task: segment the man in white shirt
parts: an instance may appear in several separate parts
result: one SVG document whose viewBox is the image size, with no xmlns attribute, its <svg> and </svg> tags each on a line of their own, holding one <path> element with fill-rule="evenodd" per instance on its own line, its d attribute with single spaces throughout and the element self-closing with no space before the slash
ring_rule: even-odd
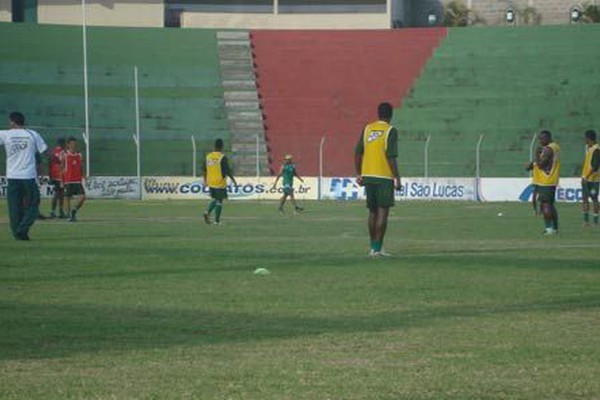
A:
<svg viewBox="0 0 600 400">
<path fill-rule="evenodd" d="M 38 175 L 36 157 L 37 153 L 46 153 L 47 145 L 37 132 L 24 128 L 25 118 L 21 112 L 11 112 L 9 116 L 9 130 L 0 130 L 0 145 L 4 145 L 6 153 L 6 175 L 8 183 L 7 190 L 7 198 L 11 231 L 16 240 L 29 240 L 29 230 L 39 215 L 40 194 L 37 179 Z"/>
</svg>

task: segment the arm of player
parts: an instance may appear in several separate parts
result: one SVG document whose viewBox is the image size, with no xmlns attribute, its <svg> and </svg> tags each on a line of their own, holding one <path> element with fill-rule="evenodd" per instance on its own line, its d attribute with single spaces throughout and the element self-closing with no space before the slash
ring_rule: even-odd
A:
<svg viewBox="0 0 600 400">
<path fill-rule="evenodd" d="M 545 147 L 544 147 L 539 157 L 539 159 L 536 163 L 540 169 L 544 170 L 545 171 L 549 171 L 551 167 L 552 163 L 553 152 L 552 149 L 547 146 Z"/>
<path fill-rule="evenodd" d="M 49 159 L 50 155 L 47 149 L 46 150 L 40 153 L 36 153 L 36 158 L 35 156 L 36 162 L 36 168 L 37 174 L 40 178 L 43 174 L 42 167 L 42 164 L 47 164 L 47 160 Z"/>
<path fill-rule="evenodd" d="M 237 186 L 238 185 L 236 180 L 234 176 L 230 173 L 227 175 L 235 186 Z"/>
<path fill-rule="evenodd" d="M 389 133 L 388 138 L 386 153 L 387 161 L 394 178 L 394 185 L 396 190 L 399 190 L 401 186 L 401 180 L 397 165 L 398 147 L 398 132 L 395 128 L 391 128 Z"/>
<path fill-rule="evenodd" d="M 526 171 L 530 171 L 533 170 L 534 166 L 534 164 L 538 161 L 541 154 L 543 148 L 541 147 L 537 147 L 535 152 L 534 159 L 526 163 L 525 162 L 525 167 Z"/>
<path fill-rule="evenodd" d="M 298 178 L 303 184 L 304 182 L 304 181 L 302 177 L 298 174 L 297 170 L 294 170 L 294 174 L 296 178 Z"/>
<path fill-rule="evenodd" d="M 236 186 L 237 186 L 237 182 L 235 178 L 232 173 L 232 170 L 229 164 L 227 157 L 223 156 L 221 160 L 221 169 L 224 177 L 229 177 L 232 183 Z"/>
<path fill-rule="evenodd" d="M 357 184 L 361 186 L 363 185 L 362 170 L 362 166 L 363 154 L 361 153 L 355 153 L 355 155 L 354 159 L 356 175 L 357 175 L 356 180 Z"/>
<path fill-rule="evenodd" d="M 63 152 L 60 157 L 60 168 L 63 174 L 66 172 L 66 154 Z"/>
<path fill-rule="evenodd" d="M 401 178 L 398 171 L 396 157 L 388 157 L 387 159 L 391 170 L 394 176 L 395 186 L 395 190 L 399 190 L 401 186 Z"/>
<path fill-rule="evenodd" d="M 357 184 L 361 186 L 363 185 L 362 170 L 362 164 L 364 151 L 363 132 L 361 132 L 355 146 L 354 153 L 354 160 L 356 175 L 357 175 L 356 180 Z"/>
<path fill-rule="evenodd" d="M 593 154 L 592 156 L 591 163 L 591 169 L 587 176 L 584 178 L 589 181 L 590 176 L 593 174 L 597 173 L 600 168 L 600 150 L 596 149 Z"/>
<path fill-rule="evenodd" d="M 272 186 L 272 188 L 275 188 L 277 184 L 277 183 L 282 175 L 283 171 L 283 167 L 284 166 L 280 167 L 279 173 L 278 173 Z"/>
</svg>

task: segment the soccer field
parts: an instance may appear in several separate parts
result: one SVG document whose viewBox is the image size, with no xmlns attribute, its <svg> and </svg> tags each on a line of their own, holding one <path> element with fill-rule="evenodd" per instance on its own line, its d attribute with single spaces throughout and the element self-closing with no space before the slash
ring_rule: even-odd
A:
<svg viewBox="0 0 600 400">
<path fill-rule="evenodd" d="M 582 229 L 579 204 L 559 204 L 561 234 L 555 237 L 541 237 L 543 225 L 526 204 L 401 202 L 392 210 L 385 248 L 396 257 L 368 260 L 367 212 L 362 203 L 307 202 L 305 213 L 278 215 L 276 202 L 226 202 L 221 226 L 205 226 L 201 217 L 205 202 L 91 201 L 80 211 L 78 224 L 55 220 L 38 222 L 31 232 L 32 242 L 15 242 L 9 234 L 5 204 L 0 207 L 0 399 L 550 399 L 600 399 L 600 229 Z M 267 268 L 271 275 L 253 275 L 255 268 Z"/>
</svg>

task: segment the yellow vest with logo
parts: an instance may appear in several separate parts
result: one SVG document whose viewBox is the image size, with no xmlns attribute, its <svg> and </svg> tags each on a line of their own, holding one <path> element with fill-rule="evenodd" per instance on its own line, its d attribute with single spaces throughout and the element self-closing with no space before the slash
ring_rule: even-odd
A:
<svg viewBox="0 0 600 400">
<path fill-rule="evenodd" d="M 559 155 L 560 151 L 560 147 L 557 143 L 553 142 L 547 145 L 553 152 L 553 157 L 551 169 L 547 174 L 544 170 L 540 170 L 540 180 L 537 184 L 541 186 L 557 186 L 559 182 L 560 172 L 560 157 Z"/>
<path fill-rule="evenodd" d="M 586 150 L 585 156 L 582 173 L 582 178 L 583 178 L 590 182 L 596 182 L 600 181 L 600 172 L 590 173 L 592 172 L 592 160 L 593 154 L 595 150 L 600 149 L 600 145 L 596 143 L 592 146 L 588 147 Z M 586 177 L 591 173 L 591 175 L 587 178 Z"/>
<path fill-rule="evenodd" d="M 386 153 L 389 133 L 393 127 L 388 123 L 384 121 L 376 121 L 366 126 L 363 133 L 363 138 L 364 150 L 361 169 L 362 176 L 376 177 L 379 178 L 393 179 L 394 175 L 389 164 Z"/>
<path fill-rule="evenodd" d="M 226 188 L 227 184 L 226 179 L 222 172 L 221 166 L 221 162 L 225 154 L 216 151 L 209 153 L 206 157 L 206 185 L 212 188 L 217 188 L 219 189 Z"/>
</svg>

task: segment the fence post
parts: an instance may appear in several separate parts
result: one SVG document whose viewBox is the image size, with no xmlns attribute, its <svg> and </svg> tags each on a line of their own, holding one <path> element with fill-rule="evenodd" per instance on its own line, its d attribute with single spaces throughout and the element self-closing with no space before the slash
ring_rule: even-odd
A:
<svg viewBox="0 0 600 400">
<path fill-rule="evenodd" d="M 429 157 L 428 155 L 429 151 L 429 147 L 431 136 L 432 135 L 428 135 L 425 143 L 424 152 L 424 177 L 428 179 L 429 171 L 428 165 L 429 161 Z"/>
<path fill-rule="evenodd" d="M 534 134 L 530 143 L 529 154 L 529 160 L 532 162 L 536 161 L 535 160 L 534 153 L 534 149 L 537 137 L 537 133 L 534 133 Z M 532 169 L 529 173 L 530 177 L 531 175 L 532 177 L 533 171 Z"/>
<path fill-rule="evenodd" d="M 192 176 L 195 177 L 197 176 L 197 166 L 196 147 L 196 143 L 195 138 L 192 134 L 191 136 L 192 148 L 192 166 L 193 170 L 192 172 Z"/>
<path fill-rule="evenodd" d="M 90 131 L 89 120 L 89 106 L 88 71 L 87 48 L 87 28 L 86 5 L 86 0 L 81 0 L 82 10 L 82 26 L 83 68 L 84 90 L 84 103 L 85 125 L 85 129 L 84 140 L 86 144 L 86 176 L 90 176 L 90 144 L 89 135 Z"/>
<path fill-rule="evenodd" d="M 89 138 L 86 130 L 82 134 L 83 139 L 86 146 L 86 177 L 88 177 L 90 176 L 90 172 L 89 170 L 90 166 L 89 159 Z"/>
<path fill-rule="evenodd" d="M 476 169 L 475 194 L 476 200 L 479 200 L 480 186 L 481 175 L 480 158 L 480 154 L 482 142 L 484 138 L 484 134 L 481 134 L 477 143 L 476 150 Z"/>
<path fill-rule="evenodd" d="M 317 199 L 321 201 L 322 193 L 322 188 L 323 166 L 323 150 L 325 141 L 325 137 L 324 135 L 321 139 L 319 147 L 319 166 L 318 187 L 318 195 Z"/>
<path fill-rule="evenodd" d="M 138 179 L 140 187 L 140 198 L 142 193 L 141 164 L 141 149 L 140 124 L 139 101 L 139 95 L 138 72 L 138 67 L 134 65 L 134 77 L 135 99 L 135 116 L 136 132 L 134 137 L 134 141 L 136 145 L 137 174 Z"/>
</svg>

